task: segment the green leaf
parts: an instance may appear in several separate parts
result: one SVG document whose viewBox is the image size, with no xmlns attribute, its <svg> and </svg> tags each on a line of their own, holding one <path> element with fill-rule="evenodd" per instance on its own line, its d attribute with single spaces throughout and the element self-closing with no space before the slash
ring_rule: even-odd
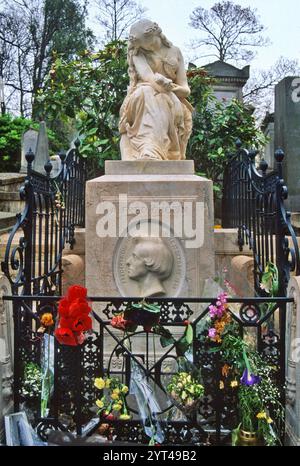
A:
<svg viewBox="0 0 300 466">
<path fill-rule="evenodd" d="M 214 348 L 209 348 L 208 351 L 208 353 L 216 353 L 220 351 L 221 349 L 221 347 L 212 347 Z"/>
<path fill-rule="evenodd" d="M 191 345 L 193 341 L 193 328 L 191 324 L 189 324 L 186 328 L 185 332 L 185 336 L 187 344 Z"/>
<path fill-rule="evenodd" d="M 175 341 L 174 337 L 169 337 L 161 336 L 160 341 L 162 348 L 164 348 L 174 343 Z"/>
<path fill-rule="evenodd" d="M 239 425 L 236 429 L 232 430 L 232 446 L 237 446 L 239 437 L 239 433 L 241 424 L 239 424 Z"/>
</svg>

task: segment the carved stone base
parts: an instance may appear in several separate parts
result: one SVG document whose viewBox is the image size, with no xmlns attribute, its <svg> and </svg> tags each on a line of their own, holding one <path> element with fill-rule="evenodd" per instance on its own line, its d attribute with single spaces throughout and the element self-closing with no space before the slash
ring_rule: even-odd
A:
<svg viewBox="0 0 300 466">
<path fill-rule="evenodd" d="M 175 297 L 200 296 L 202 291 L 204 279 L 215 277 L 213 225 L 214 218 L 212 181 L 194 175 L 193 161 L 142 161 L 126 162 L 106 162 L 106 175 L 87 182 L 86 203 L 86 284 L 90 296 L 151 296 L 155 295 Z M 135 248 L 137 240 L 132 237 L 147 238 L 160 237 L 165 246 L 158 248 L 154 241 L 150 248 L 143 247 Z M 134 262 L 136 255 L 144 263 L 139 270 Z"/>
</svg>

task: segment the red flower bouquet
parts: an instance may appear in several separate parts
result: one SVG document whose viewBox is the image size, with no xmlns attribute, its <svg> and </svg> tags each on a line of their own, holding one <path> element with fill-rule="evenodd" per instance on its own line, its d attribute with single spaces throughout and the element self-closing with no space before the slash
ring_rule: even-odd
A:
<svg viewBox="0 0 300 466">
<path fill-rule="evenodd" d="M 92 320 L 89 314 L 91 312 L 91 308 L 87 298 L 87 289 L 77 285 L 69 287 L 67 295 L 59 301 L 58 309 L 59 319 L 58 327 L 55 331 L 55 336 L 61 345 L 62 344 L 72 346 L 76 346 L 82 344 L 85 339 L 84 332 L 92 329 Z"/>
</svg>

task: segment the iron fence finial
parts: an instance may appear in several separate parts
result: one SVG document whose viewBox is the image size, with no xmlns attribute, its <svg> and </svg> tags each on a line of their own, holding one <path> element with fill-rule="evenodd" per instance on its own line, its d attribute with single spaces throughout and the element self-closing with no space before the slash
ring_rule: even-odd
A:
<svg viewBox="0 0 300 466">
<path fill-rule="evenodd" d="M 44 166 L 44 168 L 48 177 L 49 177 L 53 167 L 51 162 L 49 159 Z"/>
</svg>

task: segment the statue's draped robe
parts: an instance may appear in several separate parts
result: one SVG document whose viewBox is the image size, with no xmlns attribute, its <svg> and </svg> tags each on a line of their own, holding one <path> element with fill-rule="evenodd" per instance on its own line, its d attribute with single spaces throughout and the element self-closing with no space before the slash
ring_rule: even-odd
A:
<svg viewBox="0 0 300 466">
<path fill-rule="evenodd" d="M 121 154 L 123 160 L 130 160 L 142 158 L 152 158 L 162 160 L 176 160 L 185 159 L 186 146 L 191 132 L 192 126 L 191 105 L 184 99 L 179 99 L 174 92 L 157 92 L 149 83 L 138 80 L 136 86 L 130 87 L 120 112 L 120 121 L 119 128 L 121 136 Z M 144 53 L 146 60 L 154 73 L 159 73 L 176 83 L 176 71 L 179 61 L 174 56 L 167 57 L 163 60 L 148 53 Z"/>
</svg>

